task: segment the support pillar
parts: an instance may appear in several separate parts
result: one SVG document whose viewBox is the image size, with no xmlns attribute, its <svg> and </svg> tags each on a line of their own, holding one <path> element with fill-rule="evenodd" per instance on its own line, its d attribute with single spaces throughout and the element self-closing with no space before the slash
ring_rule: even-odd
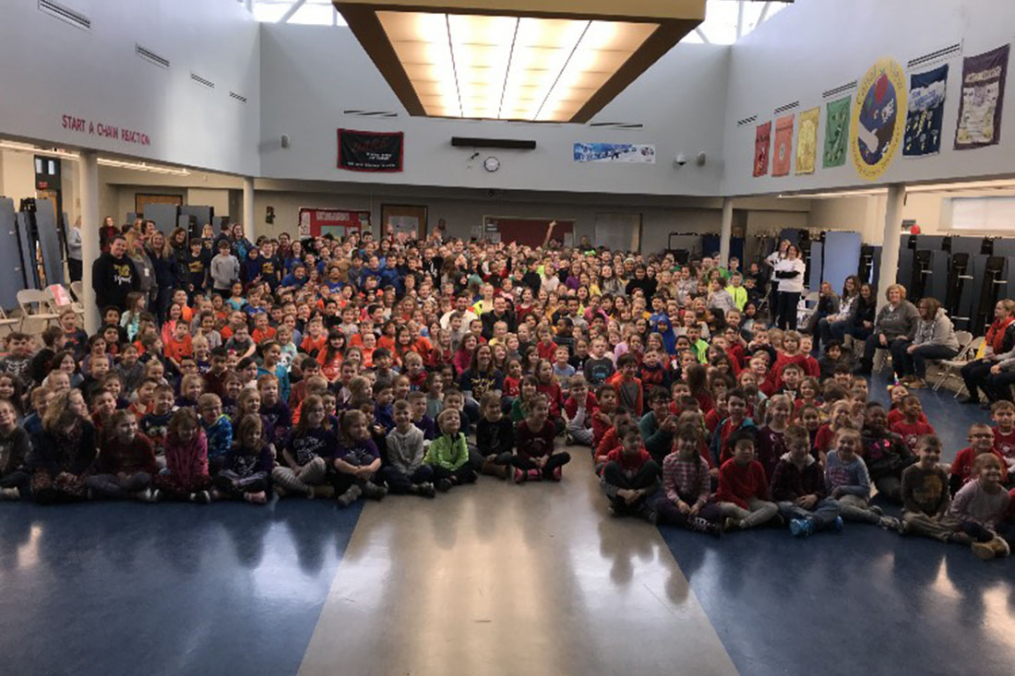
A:
<svg viewBox="0 0 1015 676">
<path fill-rule="evenodd" d="M 900 236 L 902 232 L 902 217 L 907 187 L 903 184 L 893 184 L 888 187 L 880 266 L 878 280 L 877 305 L 878 311 L 887 301 L 883 290 L 896 281 L 897 276 L 900 246 Z"/>
<path fill-rule="evenodd" d="M 732 231 L 733 209 L 733 198 L 727 197 L 723 199 L 720 241 L 720 265 L 727 268 L 730 255 Z"/>
<path fill-rule="evenodd" d="M 252 243 L 256 241 L 254 222 L 255 222 L 254 211 L 254 179 L 251 177 L 244 177 L 243 182 L 243 223 L 244 235 Z"/>
<path fill-rule="evenodd" d="M 83 266 L 82 283 L 82 301 L 85 309 L 84 320 L 84 328 L 90 336 L 99 329 L 99 308 L 97 308 L 92 276 L 93 264 L 101 254 L 99 239 L 100 218 L 99 209 L 98 152 L 93 151 L 81 151 L 78 163 L 81 213 L 82 257 Z"/>
</svg>

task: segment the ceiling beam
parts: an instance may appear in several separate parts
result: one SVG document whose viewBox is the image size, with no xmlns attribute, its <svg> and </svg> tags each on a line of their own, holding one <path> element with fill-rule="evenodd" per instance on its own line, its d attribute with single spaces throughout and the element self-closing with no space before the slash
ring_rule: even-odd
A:
<svg viewBox="0 0 1015 676">
<path fill-rule="evenodd" d="M 306 0 L 296 0 L 285 13 L 279 19 L 278 23 L 282 24 L 286 24 L 299 9 L 305 4 Z"/>
</svg>

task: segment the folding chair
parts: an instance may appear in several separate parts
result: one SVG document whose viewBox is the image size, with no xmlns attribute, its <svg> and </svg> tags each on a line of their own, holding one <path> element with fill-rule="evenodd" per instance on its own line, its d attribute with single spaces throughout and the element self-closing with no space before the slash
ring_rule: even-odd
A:
<svg viewBox="0 0 1015 676">
<path fill-rule="evenodd" d="M 85 314 L 85 310 L 83 302 L 83 287 L 81 281 L 75 281 L 70 284 L 69 288 L 72 299 L 71 307 L 78 316 L 83 319 Z"/>
<path fill-rule="evenodd" d="M 972 360 L 983 343 L 985 338 L 981 336 L 967 341 L 955 358 L 937 362 L 941 372 L 933 387 L 934 392 L 938 390 L 950 378 L 956 377 L 956 372 Z M 955 394 L 956 399 L 966 390 L 964 381 Z M 955 332 L 957 337 L 961 334 L 971 335 L 968 331 Z M 962 344 L 962 338 L 959 343 Z"/>
<path fill-rule="evenodd" d="M 50 322 L 59 319 L 59 314 L 56 310 L 52 294 L 47 290 L 24 289 L 17 292 L 17 300 L 22 312 L 20 330 L 25 331 L 27 322 L 31 320 L 43 322 L 43 326 L 48 326 Z"/>
<path fill-rule="evenodd" d="M 9 318 L 5 311 L 0 306 L 0 328 L 6 328 L 8 333 L 14 332 L 13 326 L 21 322 L 21 318 Z"/>
</svg>

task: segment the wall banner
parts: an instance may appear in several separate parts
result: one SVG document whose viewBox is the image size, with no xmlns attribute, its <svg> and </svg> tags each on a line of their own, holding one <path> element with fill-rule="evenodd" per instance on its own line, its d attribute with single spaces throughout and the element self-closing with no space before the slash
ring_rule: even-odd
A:
<svg viewBox="0 0 1015 676">
<path fill-rule="evenodd" d="M 846 160 L 849 135 L 850 121 L 851 95 L 831 102 L 826 105 L 826 127 L 823 156 L 823 168 L 830 168 L 843 166 Z"/>
<path fill-rule="evenodd" d="M 771 137 L 771 122 L 767 122 L 757 126 L 756 133 L 753 174 L 754 177 L 760 177 L 768 174 L 769 164 L 769 157 Z"/>
<path fill-rule="evenodd" d="M 403 132 L 364 132 L 345 129 L 338 129 L 338 168 L 355 171 L 374 172 L 401 172 L 403 168 Z"/>
<path fill-rule="evenodd" d="M 776 124 L 775 139 L 773 153 L 772 176 L 785 176 L 789 174 L 792 162 L 792 147 L 794 119 L 793 114 L 777 119 Z"/>
<path fill-rule="evenodd" d="M 937 154 L 940 150 L 944 108 L 949 67 L 945 65 L 924 73 L 911 75 L 910 82 L 909 101 L 903 149 L 903 156 L 908 157 L 922 157 Z"/>
<path fill-rule="evenodd" d="M 299 237 L 316 237 L 328 234 L 338 237 L 347 235 L 349 230 L 355 231 L 370 230 L 370 211 L 344 211 L 331 208 L 299 208 L 299 218 L 298 233 Z"/>
<path fill-rule="evenodd" d="M 979 148 L 999 143 L 1000 137 L 1004 92 L 1010 49 L 1010 44 L 989 52 L 964 59 L 961 100 L 954 149 L 959 150 Z"/>
<path fill-rule="evenodd" d="M 573 143 L 573 161 L 581 163 L 615 163 L 656 164 L 656 150 L 654 145 L 611 143 Z"/>
<path fill-rule="evenodd" d="M 851 140 L 851 153 L 854 165 L 859 176 L 868 180 L 877 180 L 888 167 L 903 139 L 907 106 L 905 79 L 902 67 L 893 59 L 881 59 L 871 67 L 859 82 L 857 96 L 853 106 L 852 125 L 855 135 Z"/>
<path fill-rule="evenodd" d="M 814 174 L 820 114 L 820 109 L 816 107 L 800 113 L 800 124 L 797 134 L 796 168 L 796 174 Z"/>
</svg>

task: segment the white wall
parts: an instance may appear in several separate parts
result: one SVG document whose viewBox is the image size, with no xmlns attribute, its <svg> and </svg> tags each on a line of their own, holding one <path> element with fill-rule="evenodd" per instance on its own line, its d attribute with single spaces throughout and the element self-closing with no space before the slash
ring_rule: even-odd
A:
<svg viewBox="0 0 1015 676">
<path fill-rule="evenodd" d="M 133 0 L 124 3 L 105 0 L 61 0 L 66 6 L 91 18 L 92 28 L 87 32 L 39 11 L 37 0 L 4 0 L 0 7 L 0 134 L 10 136 L 231 172 L 257 174 L 259 158 L 256 140 L 259 136 L 259 30 L 256 21 L 234 0 Z M 150 146 L 105 137 L 63 128 L 63 115 L 147 134 Z M 134 55 L 136 42 L 170 60 L 168 70 L 154 65 Z M 216 84 L 211 90 L 190 80 L 192 71 Z M 248 97 L 245 105 L 228 97 L 231 90 Z"/>
<path fill-rule="evenodd" d="M 709 45 L 678 45 L 597 115 L 593 121 L 644 123 L 643 131 L 595 130 L 582 125 L 555 125 L 443 120 L 409 117 L 348 28 L 263 24 L 261 39 L 261 175 L 265 177 L 432 186 L 623 193 L 705 195 L 718 195 L 722 172 L 722 127 L 729 48 Z M 370 131 L 405 131 L 405 172 L 389 174 L 362 173 L 337 170 L 337 129 L 341 127 Z M 658 156 L 656 165 L 610 165 L 573 163 L 572 143 L 581 141 L 626 142 L 655 144 Z M 487 150 L 470 163 L 471 150 L 449 146 L 454 135 L 536 140 L 536 151 Z M 688 166 L 675 170 L 672 160 L 678 151 L 692 155 L 704 150 L 710 157 L 705 167 Z M 397 119 L 379 119 L 343 115 L 349 109 L 398 112 Z M 482 159 L 493 154 L 501 160 L 501 169 L 493 175 L 483 170 Z M 281 149 L 280 135 L 289 134 L 293 147 Z"/>
<path fill-rule="evenodd" d="M 822 93 L 862 77 L 878 58 L 892 57 L 905 68 L 907 61 L 963 40 L 965 56 L 972 56 L 1012 42 L 1015 4 L 1007 0 L 797 0 L 792 7 L 772 18 L 733 47 L 732 52 L 725 129 L 725 161 L 724 192 L 731 194 L 752 194 L 869 184 L 858 177 L 849 158 L 844 167 L 825 170 L 820 168 L 825 129 Z M 976 150 L 952 151 L 959 105 L 962 57 L 951 57 L 943 130 L 942 152 L 937 157 L 904 160 L 900 150 L 879 183 L 908 182 L 1015 174 L 1015 154 L 1010 151 L 1015 138 L 1015 123 L 1011 118 L 1015 105 L 1015 91 L 1010 75 L 1015 63 L 1010 63 L 1002 136 L 1000 145 Z M 736 121 L 757 114 L 759 123 L 775 119 L 774 108 L 799 100 L 799 112 L 817 106 L 822 108 L 816 172 L 811 176 L 752 177 L 755 123 L 737 128 Z"/>
</svg>

